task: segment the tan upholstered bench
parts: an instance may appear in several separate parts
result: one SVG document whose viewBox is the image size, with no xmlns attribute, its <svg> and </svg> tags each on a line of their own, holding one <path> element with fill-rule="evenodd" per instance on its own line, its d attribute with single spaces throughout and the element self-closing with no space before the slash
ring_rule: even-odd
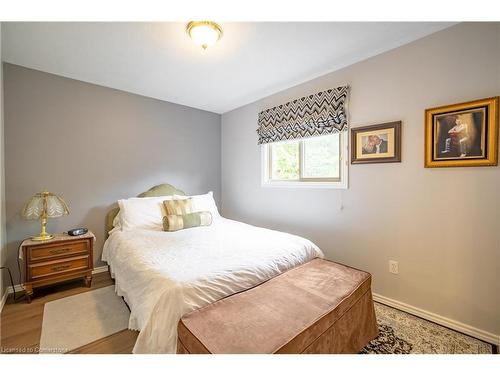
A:
<svg viewBox="0 0 500 375">
<path fill-rule="evenodd" d="M 371 291 L 371 277 L 368 273 L 339 264 L 321 259 L 316 259 L 284 273 L 254 288 L 228 297 L 184 316 L 179 323 L 177 352 L 186 354 L 191 353 L 357 353 L 378 334 Z"/>
</svg>

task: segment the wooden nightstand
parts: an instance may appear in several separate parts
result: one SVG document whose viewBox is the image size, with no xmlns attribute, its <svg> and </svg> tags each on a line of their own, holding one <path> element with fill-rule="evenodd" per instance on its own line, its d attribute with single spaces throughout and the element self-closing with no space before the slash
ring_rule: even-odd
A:
<svg viewBox="0 0 500 375">
<path fill-rule="evenodd" d="M 93 263 L 93 245 L 95 238 L 94 233 L 90 232 L 80 236 L 70 236 L 66 234 L 56 234 L 53 239 L 42 241 L 34 241 L 30 239 L 25 240 L 21 245 L 19 257 L 24 261 L 24 269 L 25 281 L 24 285 L 27 301 L 29 304 L 33 295 L 33 288 L 50 285 L 64 281 L 84 277 L 87 288 L 91 286 Z"/>
</svg>

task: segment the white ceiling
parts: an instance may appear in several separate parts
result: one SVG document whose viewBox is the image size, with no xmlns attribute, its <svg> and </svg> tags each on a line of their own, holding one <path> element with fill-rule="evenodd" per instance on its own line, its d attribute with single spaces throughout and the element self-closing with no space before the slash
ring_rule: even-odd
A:
<svg viewBox="0 0 500 375">
<path fill-rule="evenodd" d="M 224 33 L 223 38 L 214 46 L 205 51 L 194 45 L 185 33 L 185 23 L 35 23 L 2 23 L 2 59 L 7 62 L 63 76 L 218 113 L 226 112 L 292 86 L 407 43 L 452 25 L 452 23 L 336 23 L 221 23 Z"/>
</svg>

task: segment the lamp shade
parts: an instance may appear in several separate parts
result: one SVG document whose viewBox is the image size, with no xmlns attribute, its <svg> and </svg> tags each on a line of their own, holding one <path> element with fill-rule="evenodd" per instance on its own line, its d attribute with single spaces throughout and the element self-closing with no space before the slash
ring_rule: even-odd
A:
<svg viewBox="0 0 500 375">
<path fill-rule="evenodd" d="M 44 191 L 36 194 L 28 201 L 24 207 L 22 214 L 24 218 L 29 220 L 38 219 L 46 214 L 46 217 L 53 218 L 58 217 L 69 214 L 68 208 L 66 204 L 62 198 L 52 193 Z"/>
</svg>

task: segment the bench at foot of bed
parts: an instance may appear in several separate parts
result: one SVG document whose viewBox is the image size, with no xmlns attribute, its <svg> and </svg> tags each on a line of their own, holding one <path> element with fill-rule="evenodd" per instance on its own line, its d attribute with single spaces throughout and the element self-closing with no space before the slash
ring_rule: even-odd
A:
<svg viewBox="0 0 500 375">
<path fill-rule="evenodd" d="M 371 291 L 371 277 L 368 273 L 322 259 L 315 259 L 307 263 L 284 273 L 254 288 L 228 297 L 184 316 L 179 323 L 177 350 L 178 354 L 228 353 L 357 353 L 378 334 Z"/>
</svg>

